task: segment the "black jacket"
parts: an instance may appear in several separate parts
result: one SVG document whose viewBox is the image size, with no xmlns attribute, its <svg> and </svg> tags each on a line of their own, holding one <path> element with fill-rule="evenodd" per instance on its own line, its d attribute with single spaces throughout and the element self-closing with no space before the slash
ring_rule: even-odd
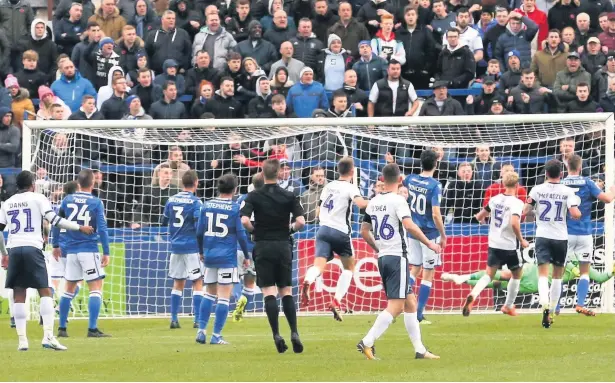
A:
<svg viewBox="0 0 615 383">
<path fill-rule="evenodd" d="M 81 3 L 83 7 L 83 11 L 81 19 L 86 25 L 88 20 L 95 12 L 95 6 L 91 0 L 60 0 L 54 12 L 54 25 L 59 21 L 65 18 L 69 18 L 69 12 L 73 2 Z"/>
<path fill-rule="evenodd" d="M 192 49 L 192 43 L 188 32 L 180 28 L 176 28 L 167 32 L 161 29 L 148 33 L 145 45 L 146 51 L 149 58 L 150 69 L 154 70 L 156 74 L 163 73 L 163 62 L 168 59 L 174 59 L 179 65 L 181 69 L 189 69 L 191 65 Z"/>
<path fill-rule="evenodd" d="M 13 52 L 23 52 L 31 37 L 31 24 L 34 19 L 34 13 L 29 1 L 23 0 L 18 0 L 14 5 L 8 0 L 0 3 L 0 27 L 5 31 Z"/>
<path fill-rule="evenodd" d="M 335 24 L 339 20 L 339 16 L 333 13 L 330 7 L 324 15 L 314 14 L 312 21 L 312 31 L 320 41 L 326 42 L 328 38 L 328 29 Z"/>
<path fill-rule="evenodd" d="M 561 31 L 564 28 L 569 26 L 575 28 L 576 28 L 576 17 L 579 12 L 579 8 L 572 2 L 568 5 L 564 5 L 560 2 L 557 2 L 548 12 L 548 23 L 549 29 L 557 29 Z"/>
<path fill-rule="evenodd" d="M 492 100 L 499 97 L 497 90 L 490 94 L 486 94 L 483 89 L 480 95 L 474 97 L 473 104 L 465 104 L 465 110 L 467 115 L 487 115 L 491 108 Z"/>
<path fill-rule="evenodd" d="M 171 4 L 170 9 L 176 13 L 176 26 L 186 31 L 190 37 L 192 41 L 197 33 L 198 33 L 200 28 L 194 28 L 190 22 L 193 21 L 197 21 L 201 27 L 203 24 L 203 20 L 201 20 L 200 14 L 197 12 L 189 9 L 189 8 L 182 12 L 177 8 L 178 1 L 172 1 Z M 223 20 L 220 21 L 223 22 Z"/>
<path fill-rule="evenodd" d="M 347 98 L 347 106 L 350 108 L 353 104 L 358 103 L 362 104 L 363 110 L 355 109 L 355 117 L 367 117 L 367 112 L 368 94 L 364 91 L 355 87 L 352 87 L 348 85 L 344 85 L 343 89 L 346 94 Z"/>
<path fill-rule="evenodd" d="M 86 29 L 87 20 L 82 17 L 79 21 L 73 23 L 67 18 L 63 18 L 60 20 L 53 23 L 54 38 L 58 49 L 58 54 L 66 54 L 70 57 L 75 46 L 81 41 L 80 38 L 82 34 Z"/>
<path fill-rule="evenodd" d="M 610 113 L 615 112 L 615 95 L 604 95 L 601 99 L 599 105 L 602 108 L 604 112 L 608 112 Z"/>
<path fill-rule="evenodd" d="M 582 0 L 580 6 L 578 10 L 579 13 L 583 12 L 589 14 L 590 26 L 590 30 L 598 31 L 600 30 L 599 21 L 599 15 L 603 12 L 610 13 L 608 12 L 613 12 L 614 9 L 611 1 L 597 0 Z"/>
<path fill-rule="evenodd" d="M 137 36 L 146 41 L 148 35 L 153 32 L 154 34 L 160 27 L 160 17 L 158 17 L 150 1 L 146 1 L 147 10 L 145 15 L 142 21 L 142 32 L 140 35 L 138 25 L 140 23 L 137 19 L 136 6 L 136 1 L 128 0 L 133 2 L 135 7 L 134 15 L 127 19 L 127 23 L 135 27 L 137 31 Z"/>
<path fill-rule="evenodd" d="M 598 103 L 591 99 L 591 96 L 587 101 L 583 102 L 577 99 L 570 102 L 566 104 L 564 111 L 566 113 L 592 113 L 601 112 L 602 110 Z"/>
<path fill-rule="evenodd" d="M 265 32 L 263 36 L 264 39 L 270 42 L 275 46 L 276 52 L 279 51 L 280 47 L 282 43 L 291 39 L 296 36 L 296 30 L 287 26 L 287 27 L 283 29 L 279 28 L 274 24 L 272 24 L 272 27 Z"/>
<path fill-rule="evenodd" d="M 521 77 L 521 69 L 516 72 L 509 70 L 502 74 L 499 85 L 499 91 L 503 92 L 508 89 L 509 90 L 519 85 Z"/>
<path fill-rule="evenodd" d="M 92 79 L 96 78 L 95 77 L 95 70 L 96 66 L 91 63 L 86 53 L 90 45 L 90 41 L 87 37 L 86 39 L 79 43 L 74 46 L 71 56 L 71 60 L 79 71 L 81 76 L 89 80 L 93 83 Z"/>
<path fill-rule="evenodd" d="M 130 49 L 125 44 L 122 37 L 119 39 L 117 44 L 115 48 L 115 52 L 120 56 L 119 62 L 119 66 L 123 69 L 125 73 L 138 70 L 137 61 L 137 54 L 140 52 L 145 53 L 145 49 L 143 41 L 141 38 L 137 37 L 136 41 Z M 131 77 L 132 82 L 136 82 L 136 78 Z"/>
<path fill-rule="evenodd" d="M 406 74 L 419 73 L 423 72 L 426 75 L 433 73 L 433 62 L 435 61 L 437 53 L 436 48 L 436 43 L 433 37 L 433 33 L 428 29 L 422 26 L 418 26 L 411 34 L 404 25 L 394 33 L 397 40 L 403 43 L 406 54 L 406 62 L 402 68 L 402 73 Z"/>
<path fill-rule="evenodd" d="M 248 39 L 249 33 L 248 28 L 248 24 L 253 20 L 250 14 L 248 14 L 245 20 L 241 21 L 238 16 L 232 17 L 229 22 L 226 26 L 226 30 L 231 33 L 236 42 L 239 43 L 244 40 Z"/>
<path fill-rule="evenodd" d="M 374 106 L 374 117 L 404 116 L 408 112 L 409 108 L 410 99 L 408 94 L 408 90 L 411 85 L 409 81 L 400 78 L 395 101 L 395 111 L 393 111 L 393 102 L 394 96 L 391 88 L 388 84 L 387 78 L 379 80 L 374 84 L 378 87 L 378 99 Z"/>
<path fill-rule="evenodd" d="M 32 98 L 36 98 L 38 94 L 38 88 L 42 85 L 50 85 L 50 80 L 49 75 L 39 70 L 29 70 L 23 69 L 16 73 L 15 72 L 15 76 L 18 80 L 20 86 L 27 89 Z"/>
<path fill-rule="evenodd" d="M 357 15 L 357 20 L 365 24 L 370 35 L 373 36 L 378 32 L 379 28 L 368 24 L 369 21 L 375 20 L 380 22 L 381 18 L 378 14 L 378 10 L 382 9 L 388 12 L 393 15 L 397 14 L 394 6 L 388 1 L 384 1 L 377 3 L 373 0 L 366 2 L 360 9 Z"/>
<path fill-rule="evenodd" d="M 219 86 L 220 76 L 220 72 L 212 67 L 206 68 L 200 68 L 194 67 L 185 72 L 185 94 L 192 95 L 193 97 L 197 97 L 201 96 L 198 94 L 201 81 L 205 80 L 211 82 L 216 90 Z"/>
<path fill-rule="evenodd" d="M 495 57 L 496 46 L 500 35 L 506 32 L 506 25 L 502 26 L 496 23 L 494 26 L 489 29 L 485 34 L 483 39 L 484 55 L 484 60 L 487 61 Z"/>
<path fill-rule="evenodd" d="M 266 116 L 271 115 L 272 110 L 271 107 L 271 103 L 272 93 L 270 92 L 267 96 L 263 97 L 264 96 L 258 95 L 249 101 L 247 114 L 248 118 L 262 118 Z"/>
<path fill-rule="evenodd" d="M 104 120 L 105 118 L 101 112 L 97 110 L 95 110 L 93 114 L 88 118 L 85 112 L 80 108 L 79 110 L 73 113 L 69 116 L 68 120 Z"/>
<path fill-rule="evenodd" d="M 313 35 L 307 38 L 298 35 L 289 40 L 293 45 L 294 49 L 293 58 L 303 62 L 307 66 L 315 70 L 322 50 L 324 48 L 324 44 Z"/>
<path fill-rule="evenodd" d="M 254 47 L 253 43 L 251 39 L 247 39 L 237 44 L 233 49 L 237 52 L 241 54 L 242 58 L 252 57 L 264 71 L 269 72 L 272 64 L 278 60 L 278 56 L 277 51 L 273 44 L 265 39 L 259 39 Z"/>
<path fill-rule="evenodd" d="M 163 98 L 162 88 L 152 82 L 150 86 L 146 88 L 142 86 L 137 82 L 135 82 L 135 86 L 131 88 L 130 94 L 139 96 L 142 106 L 147 113 L 151 115 L 150 110 L 151 105 Z"/>
<path fill-rule="evenodd" d="M 123 118 L 125 114 L 129 113 L 128 107 L 125 101 L 125 97 L 117 97 L 114 93 L 110 98 L 103 102 L 100 112 L 101 112 L 106 120 L 119 120 Z"/>
<path fill-rule="evenodd" d="M 242 108 L 242 104 L 233 97 L 226 98 L 221 96 L 218 90 L 213 98 L 208 101 L 205 106 L 205 111 L 213 114 L 218 119 L 235 119 L 245 117 L 241 114 Z"/>
<path fill-rule="evenodd" d="M 442 109 L 441 111 L 438 107 L 435 98 L 431 97 L 424 102 L 420 109 L 419 116 L 444 116 L 465 115 L 463 108 L 459 102 L 449 96 L 444 102 Z"/>
<path fill-rule="evenodd" d="M 440 52 L 436 66 L 436 74 L 435 76 L 437 80 L 444 80 L 449 82 L 449 87 L 454 89 L 467 88 L 470 82 L 474 77 L 476 66 L 473 54 L 468 47 L 464 45 L 451 52 L 447 46 Z"/>
<path fill-rule="evenodd" d="M 480 182 L 472 180 L 467 182 L 457 179 L 448 183 L 445 189 L 444 194 L 443 206 L 444 208 L 443 215 L 448 215 L 452 209 L 453 217 L 453 222 L 458 223 L 469 223 L 474 221 L 474 215 L 480 210 L 482 199 L 481 201 L 482 188 Z"/>
<path fill-rule="evenodd" d="M 56 63 L 58 54 L 57 46 L 50 37 L 46 37 L 40 40 L 35 40 L 31 38 L 25 46 L 21 54 L 22 56 L 24 51 L 32 49 L 37 52 L 39 56 L 37 67 L 40 71 L 49 75 L 51 81 L 55 80 L 55 77 L 57 69 Z M 22 61 L 20 58 L 19 62 L 20 70 L 22 67 Z"/>
<path fill-rule="evenodd" d="M 148 114 L 154 119 L 183 119 L 188 117 L 188 114 L 183 103 L 176 100 L 171 101 L 173 102 L 167 103 L 163 98 L 158 101 L 152 104 L 149 110 Z"/>
<path fill-rule="evenodd" d="M 197 119 L 201 118 L 201 115 L 206 112 L 205 107 L 206 103 L 210 101 L 202 102 L 201 97 L 196 97 L 192 105 L 190 110 L 190 114 L 191 118 Z"/>
<path fill-rule="evenodd" d="M 593 55 L 585 54 L 582 58 L 582 64 L 586 71 L 592 75 L 605 66 L 607 62 L 607 57 L 603 52 L 599 52 L 597 55 Z"/>
</svg>

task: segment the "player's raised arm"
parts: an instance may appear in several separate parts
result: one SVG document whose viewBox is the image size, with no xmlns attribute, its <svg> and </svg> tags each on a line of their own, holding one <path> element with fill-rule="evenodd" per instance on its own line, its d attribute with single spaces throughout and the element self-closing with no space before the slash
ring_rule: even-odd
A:
<svg viewBox="0 0 615 383">
<path fill-rule="evenodd" d="M 369 202 L 369 200 L 360 195 L 358 195 L 353 198 L 353 202 L 358 208 L 362 210 L 366 208 Z"/>
<path fill-rule="evenodd" d="M 378 254 L 379 250 L 372 233 L 372 227 L 371 218 L 369 214 L 365 213 L 363 221 L 361 227 L 361 236 L 372 249 Z"/>
<path fill-rule="evenodd" d="M 615 185 L 612 185 L 609 190 L 609 192 L 601 192 L 597 195 L 597 199 L 605 203 L 610 203 L 614 201 L 615 199 Z M 593 182 L 592 180 L 593 185 L 597 187 Z"/>
<path fill-rule="evenodd" d="M 103 257 L 101 261 L 102 267 L 106 267 L 109 262 L 110 249 L 109 240 L 108 230 L 104 206 L 101 200 L 98 200 L 98 206 L 96 220 L 96 230 L 100 241 L 102 245 L 103 253 Z"/>
</svg>

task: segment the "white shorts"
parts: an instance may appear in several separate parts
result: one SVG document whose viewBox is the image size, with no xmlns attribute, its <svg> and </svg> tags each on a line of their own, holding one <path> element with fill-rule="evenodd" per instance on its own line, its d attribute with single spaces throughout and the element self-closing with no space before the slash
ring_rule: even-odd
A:
<svg viewBox="0 0 615 383">
<path fill-rule="evenodd" d="M 594 251 L 593 246 L 594 244 L 592 235 L 569 235 L 567 249 L 567 261 L 574 261 L 592 263 L 593 261 L 593 255 Z"/>
<path fill-rule="evenodd" d="M 77 253 L 67 254 L 66 261 L 65 272 L 64 277 L 66 281 L 73 282 L 77 282 L 85 279 L 86 282 L 92 281 L 105 278 L 105 272 L 101 265 L 101 257 L 99 253 L 89 252 Z"/>
<path fill-rule="evenodd" d="M 192 254 L 171 254 L 169 268 L 169 277 L 178 280 L 182 280 L 187 279 L 193 281 L 202 277 L 202 267 L 199 254 L 197 252 Z"/>
<path fill-rule="evenodd" d="M 207 284 L 214 284 L 214 283 L 226 285 L 230 284 L 239 283 L 239 279 L 238 268 L 205 268 L 204 283 Z"/>
<path fill-rule="evenodd" d="M 440 254 L 434 252 L 418 240 L 410 238 L 408 239 L 409 251 L 409 261 L 410 265 L 415 266 L 421 266 L 425 269 L 431 270 L 436 267 L 441 266 L 442 263 Z M 438 244 L 440 243 L 440 237 L 438 237 L 432 241 Z"/>
<path fill-rule="evenodd" d="M 60 279 L 64 278 L 65 274 L 66 266 L 66 258 L 62 257 L 58 260 L 57 260 L 52 256 L 49 257 L 48 272 L 51 279 Z"/>
<path fill-rule="evenodd" d="M 245 257 L 244 256 L 243 251 L 238 250 L 237 253 L 238 271 L 240 276 L 244 276 L 248 274 L 256 277 L 256 273 L 253 260 L 250 262 L 250 266 L 248 268 L 244 268 L 243 264 L 244 262 Z M 249 255 L 252 256 L 252 254 Z"/>
</svg>

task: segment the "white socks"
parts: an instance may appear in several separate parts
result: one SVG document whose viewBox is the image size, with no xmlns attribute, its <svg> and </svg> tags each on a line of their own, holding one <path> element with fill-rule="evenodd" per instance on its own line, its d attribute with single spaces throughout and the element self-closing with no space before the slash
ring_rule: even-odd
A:
<svg viewBox="0 0 615 383">
<path fill-rule="evenodd" d="M 512 308 L 514 305 L 514 303 L 518 294 L 520 285 L 520 281 L 521 280 L 513 278 L 509 280 L 507 290 L 507 295 L 505 303 L 505 306 Z"/>
<path fill-rule="evenodd" d="M 471 295 L 476 299 L 480 293 L 484 290 L 491 281 L 491 279 L 488 274 L 484 274 L 478 281 L 472 290 L 470 294 Z"/>
<path fill-rule="evenodd" d="M 27 320 L 26 303 L 14 303 L 14 310 L 12 314 L 15 320 L 16 330 L 18 336 L 20 341 L 27 341 L 26 332 L 26 318 Z"/>
<path fill-rule="evenodd" d="M 549 290 L 548 277 L 544 276 L 539 276 L 538 281 L 539 302 L 543 309 L 546 308 L 549 304 Z"/>
<path fill-rule="evenodd" d="M 369 331 L 367 335 L 363 338 L 363 342 L 367 347 L 372 347 L 377 339 L 386 331 L 391 324 L 394 318 L 387 310 L 383 310 L 378 316 L 372 327 Z"/>
<path fill-rule="evenodd" d="M 319 277 L 321 273 L 319 268 L 315 266 L 311 266 L 306 273 L 304 281 L 311 285 L 315 282 L 315 280 Z"/>
<path fill-rule="evenodd" d="M 404 313 L 404 323 L 412 344 L 416 352 L 422 354 L 426 353 L 426 349 L 421 340 L 421 334 L 419 324 L 417 317 L 417 312 L 413 313 Z"/>
<path fill-rule="evenodd" d="M 549 307 L 551 311 L 554 311 L 557 305 L 561 295 L 562 283 L 562 279 L 552 279 L 551 283 L 550 298 L 550 307 Z"/>
<path fill-rule="evenodd" d="M 44 337 L 53 336 L 54 319 L 55 311 L 54 313 L 53 301 L 51 297 L 41 297 L 40 302 L 40 313 L 43 323 Z"/>
<path fill-rule="evenodd" d="M 349 270 L 343 270 L 339 277 L 336 288 L 336 291 L 334 297 L 337 302 L 340 303 L 346 294 L 348 290 L 352 280 L 353 276 L 353 272 Z"/>
</svg>

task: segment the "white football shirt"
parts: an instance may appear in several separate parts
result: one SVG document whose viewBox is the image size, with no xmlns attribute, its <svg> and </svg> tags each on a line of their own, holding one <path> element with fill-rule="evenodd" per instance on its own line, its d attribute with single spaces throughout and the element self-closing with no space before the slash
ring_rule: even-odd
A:
<svg viewBox="0 0 615 383">
<path fill-rule="evenodd" d="M 566 220 L 568 209 L 580 205 L 580 199 L 571 188 L 559 183 L 551 183 L 547 182 L 543 184 L 535 186 L 529 193 L 529 202 L 534 204 L 536 215 L 536 237 L 558 240 L 568 240 L 568 233 Z"/>
<path fill-rule="evenodd" d="M 350 218 L 352 210 L 352 202 L 354 198 L 361 196 L 357 186 L 347 181 L 341 181 L 337 180 L 329 183 L 324 187 L 320 197 L 320 210 L 319 215 L 320 225 L 329 227 L 349 234 L 351 233 Z"/>
<path fill-rule="evenodd" d="M 517 239 L 512 227 L 512 216 L 515 215 L 521 217 L 523 211 L 524 203 L 516 197 L 503 194 L 500 194 L 491 198 L 488 205 L 491 216 L 488 239 L 488 243 L 490 248 L 505 250 L 517 250 L 518 246 Z"/>
<path fill-rule="evenodd" d="M 7 248 L 11 248 L 27 246 L 35 247 L 39 249 L 43 249 L 43 219 L 47 219 L 53 224 L 58 223 L 53 221 L 59 221 L 60 217 L 54 212 L 48 199 L 42 194 L 31 192 L 22 192 L 14 195 L 2 204 L 0 211 L 0 223 L 5 224 L 9 230 Z"/>
<path fill-rule="evenodd" d="M 390 255 L 403 257 L 407 257 L 407 234 L 402 222 L 404 218 L 411 218 L 411 214 L 406 200 L 402 196 L 389 192 L 380 194 L 370 200 L 367 207 L 364 222 L 371 223 L 373 235 L 379 249 L 378 257 Z"/>
</svg>

